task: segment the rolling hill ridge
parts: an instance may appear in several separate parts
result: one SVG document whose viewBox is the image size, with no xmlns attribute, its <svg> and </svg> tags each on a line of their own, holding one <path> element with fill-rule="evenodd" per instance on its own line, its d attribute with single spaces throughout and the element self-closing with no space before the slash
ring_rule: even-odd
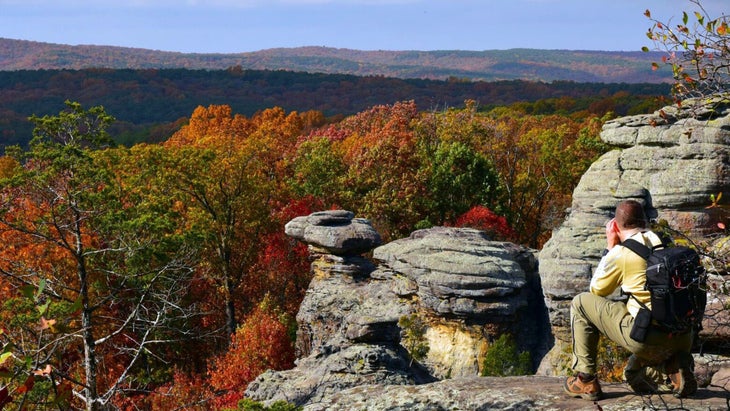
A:
<svg viewBox="0 0 730 411">
<path fill-rule="evenodd" d="M 95 68 L 126 69 L 172 69 L 176 68 L 218 70 L 239 66 L 246 70 L 283 70 L 299 72 L 461 81 L 498 81 L 502 80 L 565 81 L 600 83 L 662 83 L 671 81 L 671 73 L 667 70 L 651 71 L 651 63 L 661 59 L 661 53 L 613 51 L 585 51 L 520 49 L 473 51 L 448 50 L 434 51 L 367 51 L 321 47 L 278 48 L 245 53 L 217 54 L 184 53 L 143 49 L 92 45 L 66 45 L 0 38 L 0 70 L 76 69 Z"/>
</svg>

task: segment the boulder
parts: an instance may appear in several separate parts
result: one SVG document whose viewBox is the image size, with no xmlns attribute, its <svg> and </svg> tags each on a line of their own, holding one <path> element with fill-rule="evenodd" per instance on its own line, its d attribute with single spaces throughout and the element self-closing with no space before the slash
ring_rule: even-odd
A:
<svg viewBox="0 0 730 411">
<path fill-rule="evenodd" d="M 437 227 L 432 229 L 416 231 L 410 237 L 392 242 L 377 248 L 372 255 L 381 265 L 401 274 L 415 283 L 421 305 L 434 315 L 467 319 L 471 321 L 492 322 L 513 320 L 518 310 L 527 306 L 527 299 L 522 292 L 528 281 L 528 275 L 535 276 L 536 257 L 528 250 L 510 243 L 489 241 L 486 233 L 477 230 Z"/>
</svg>

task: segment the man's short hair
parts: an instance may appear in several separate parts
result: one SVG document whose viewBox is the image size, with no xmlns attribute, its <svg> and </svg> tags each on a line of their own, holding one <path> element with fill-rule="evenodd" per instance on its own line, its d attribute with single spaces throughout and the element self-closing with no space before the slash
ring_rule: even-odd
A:
<svg viewBox="0 0 730 411">
<path fill-rule="evenodd" d="M 647 219 L 642 204 L 634 200 L 626 200 L 619 203 L 616 208 L 615 215 L 616 221 L 621 228 L 625 229 L 642 228 L 646 228 L 647 224 Z"/>
</svg>

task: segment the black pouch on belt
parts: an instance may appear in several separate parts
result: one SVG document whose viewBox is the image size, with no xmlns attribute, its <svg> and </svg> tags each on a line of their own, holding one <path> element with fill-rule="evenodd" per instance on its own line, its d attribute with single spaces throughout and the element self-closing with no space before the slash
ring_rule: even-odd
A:
<svg viewBox="0 0 730 411">
<path fill-rule="evenodd" d="M 640 308 L 636 317 L 632 328 L 630 333 L 630 337 L 634 340 L 638 342 L 645 342 L 649 328 L 651 324 L 651 311 L 645 308 Z"/>
</svg>

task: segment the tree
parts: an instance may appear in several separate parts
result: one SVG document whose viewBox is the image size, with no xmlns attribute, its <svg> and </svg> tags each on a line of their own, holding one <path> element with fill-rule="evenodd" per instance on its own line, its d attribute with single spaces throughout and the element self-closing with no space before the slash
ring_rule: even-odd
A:
<svg viewBox="0 0 730 411">
<path fill-rule="evenodd" d="M 489 149 L 484 148 L 494 131 L 493 125 L 489 119 L 477 111 L 477 104 L 473 101 L 466 101 L 463 109 L 452 108 L 441 112 L 430 112 L 422 116 L 414 126 L 417 137 L 423 172 L 426 177 L 426 189 L 429 207 L 429 222 L 438 225 L 453 224 L 455 219 L 473 207 L 482 206 L 502 213 L 506 211 L 504 207 L 503 179 L 492 158 L 488 157 Z"/>
<path fill-rule="evenodd" d="M 435 217 L 434 223 L 441 225 L 452 221 L 475 206 L 498 206 L 499 192 L 499 178 L 493 166 L 486 157 L 460 142 L 441 142 L 436 149 L 430 161 L 424 163 L 428 165 L 428 178 L 427 187 Z"/>
<path fill-rule="evenodd" d="M 296 217 L 308 215 L 315 211 L 324 209 L 323 204 L 314 197 L 308 196 L 300 199 L 293 199 L 282 205 L 275 205 L 272 210 L 272 223 L 277 229 L 261 237 L 261 245 L 256 262 L 250 271 L 252 275 L 248 279 L 242 286 L 244 294 L 253 301 L 261 301 L 267 299 L 293 317 L 296 315 L 311 279 L 311 273 L 308 247 L 303 243 L 285 235 L 284 225 Z"/>
<path fill-rule="evenodd" d="M 601 122 L 593 117 L 578 122 L 563 116 L 531 116 L 516 112 L 503 111 L 498 114 L 488 113 L 475 117 L 474 121 L 483 122 L 489 131 L 480 139 L 479 152 L 488 157 L 499 174 L 503 196 L 501 203 L 508 221 L 518 235 L 518 242 L 539 249 L 562 219 L 564 211 L 569 205 L 573 189 L 588 166 L 608 148 L 598 138 Z"/>
<path fill-rule="evenodd" d="M 488 348 L 483 360 L 481 376 L 509 376 L 526 375 L 531 373 L 531 360 L 529 352 L 519 352 L 517 345 L 513 337 L 509 334 L 505 333 L 500 335 Z"/>
<path fill-rule="evenodd" d="M 454 223 L 455 227 L 469 227 L 481 230 L 487 232 L 494 240 L 512 241 L 517 235 L 507 222 L 506 218 L 498 215 L 486 207 L 480 205 L 471 208 L 470 210 L 458 217 Z"/>
<path fill-rule="evenodd" d="M 297 195 L 302 196 L 310 195 L 323 200 L 327 203 L 336 203 L 342 176 L 347 172 L 347 166 L 343 163 L 341 154 L 336 152 L 336 143 L 324 136 L 312 136 L 298 145 L 296 154 L 291 161 L 292 177 L 290 184 Z"/>
<path fill-rule="evenodd" d="M 681 23 L 675 25 L 653 18 L 650 10 L 645 10 L 645 16 L 653 22 L 653 26 L 647 30 L 647 37 L 654 42 L 654 49 L 667 53 L 662 58 L 662 64 L 671 66 L 674 79 L 673 94 L 678 102 L 690 97 L 705 97 L 714 93 L 728 93 L 730 83 L 730 16 L 725 15 L 715 18 L 711 18 L 699 0 L 688 0 L 698 8 L 692 13 L 683 12 Z M 661 65 L 655 62 L 651 65 L 656 71 Z M 650 51 L 650 47 L 642 47 L 644 52 Z"/>
<path fill-rule="evenodd" d="M 168 165 L 170 184 L 185 198 L 184 202 L 188 208 L 186 225 L 202 232 L 204 262 L 201 267 L 221 291 L 224 299 L 225 325 L 228 335 L 234 334 L 237 326 L 236 301 L 237 289 L 244 280 L 258 253 L 259 237 L 269 230 L 270 204 L 272 187 L 255 154 L 240 151 L 220 152 L 209 149 L 184 147 L 170 149 L 170 159 Z M 250 301 L 243 299 L 238 304 L 249 305 Z"/>
<path fill-rule="evenodd" d="M 225 393 L 222 397 L 217 400 L 219 406 L 229 407 L 234 406 L 241 399 L 249 383 L 260 374 L 269 369 L 282 370 L 291 368 L 294 364 L 294 355 L 293 344 L 287 323 L 291 321 L 286 315 L 278 312 L 265 298 L 250 314 L 232 337 L 230 348 L 227 352 L 212 361 L 210 369 L 210 383 L 212 387 Z"/>
<path fill-rule="evenodd" d="M 409 356 L 410 360 L 409 366 L 412 366 L 414 361 L 421 361 L 425 359 L 430 349 L 428 342 L 425 337 L 428 327 L 420 317 L 415 314 L 399 317 L 398 324 L 401 330 L 401 344 L 406 350 Z"/>
<path fill-rule="evenodd" d="M 142 173 L 125 174 L 133 165 L 124 149 L 111 149 L 112 141 L 106 131 L 113 119 L 99 106 L 85 110 L 77 103 L 67 102 L 67 108 L 56 116 L 32 117 L 36 129 L 28 151 L 14 150 L 22 167 L 0 185 L 0 233 L 7 242 L 0 259 L 0 274 L 13 290 L 39 290 L 34 302 L 44 316 L 39 319 L 49 339 L 38 348 L 16 343 L 24 341 L 24 331 L 33 332 L 31 327 L 15 329 L 5 337 L 12 343 L 15 358 L 25 358 L 32 351 L 33 370 L 47 370 L 42 377 L 72 385 L 74 397 L 89 410 L 102 409 L 131 383 L 138 364 L 159 354 L 156 349 L 173 333 L 182 332 L 191 314 L 184 301 L 194 258 L 188 233 L 180 232 L 175 209 L 163 192 L 149 189 L 150 175 Z"/>
<path fill-rule="evenodd" d="M 416 140 L 411 123 L 418 118 L 418 111 L 413 101 L 395 103 L 390 106 L 377 106 L 344 120 L 338 125 L 338 129 L 345 134 L 343 139 L 337 141 L 335 152 L 342 153 L 342 163 L 347 164 L 347 172 L 341 178 L 340 205 L 372 220 L 373 224 L 383 237 L 384 241 L 408 235 L 426 214 L 425 191 L 424 178 L 416 145 Z"/>
<path fill-rule="evenodd" d="M 246 313 L 255 307 L 257 302 L 240 292 L 242 285 L 248 281 L 263 245 L 262 236 L 280 228 L 272 223 L 271 209 L 281 192 L 285 191 L 280 182 L 279 174 L 283 157 L 292 151 L 303 123 L 295 112 L 287 114 L 279 108 L 265 110 L 249 120 L 239 115 L 234 116 L 228 106 L 211 106 L 207 109 L 199 108 L 195 110 L 188 126 L 182 128 L 164 144 L 169 150 L 169 187 L 182 194 L 185 203 L 189 205 L 188 223 L 205 231 L 203 262 L 201 266 L 222 292 L 225 306 L 225 326 L 228 337 L 236 332 L 239 313 Z"/>
<path fill-rule="evenodd" d="M 20 165 L 16 159 L 12 157 L 8 156 L 2 156 L 0 159 L 0 179 L 8 178 L 12 177 L 19 168 Z"/>
</svg>

